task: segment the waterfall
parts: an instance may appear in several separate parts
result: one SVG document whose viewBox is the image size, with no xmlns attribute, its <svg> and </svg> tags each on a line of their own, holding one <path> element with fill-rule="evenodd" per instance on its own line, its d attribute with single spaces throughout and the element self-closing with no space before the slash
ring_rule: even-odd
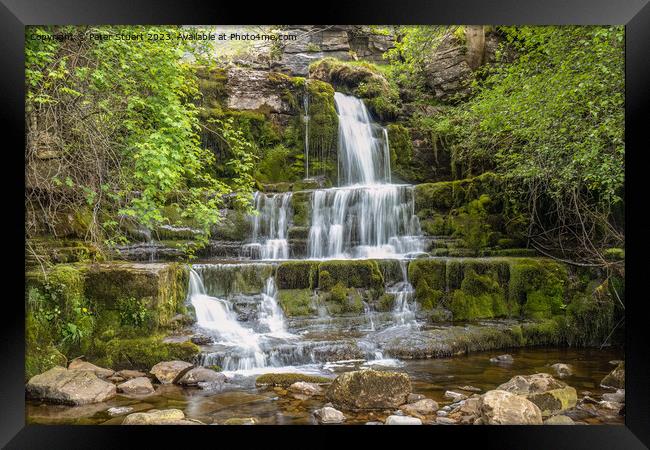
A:
<svg viewBox="0 0 650 450">
<path fill-rule="evenodd" d="M 398 325 L 402 325 L 414 323 L 415 319 L 415 314 L 413 298 L 414 296 L 414 289 L 408 279 L 408 275 L 406 261 L 400 261 L 403 280 L 395 285 L 390 290 L 386 290 L 386 293 L 393 294 L 395 299 L 393 309 L 393 316 L 395 321 Z"/>
<path fill-rule="evenodd" d="M 361 99 L 335 92 L 335 102 L 339 118 L 339 163 L 342 167 L 343 180 L 339 180 L 339 184 L 351 185 L 355 184 L 368 185 L 375 184 L 381 181 L 391 181 L 385 178 L 386 171 L 390 172 L 390 158 L 386 158 L 387 141 L 384 136 L 383 129 L 371 121 L 369 113 Z M 384 174 L 384 180 L 380 180 L 380 174 Z"/>
<path fill-rule="evenodd" d="M 311 225 L 308 238 L 308 256 L 313 259 L 330 258 L 393 258 L 421 252 L 423 248 L 418 218 L 414 213 L 413 187 L 408 185 L 391 184 L 390 155 L 387 130 L 371 121 L 370 114 L 360 99 L 336 92 L 334 97 L 339 117 L 339 162 L 342 187 L 313 191 L 311 199 Z"/>
<path fill-rule="evenodd" d="M 284 315 L 280 307 L 277 302 L 277 290 L 274 279 L 273 277 L 269 277 L 266 282 L 264 290 L 262 293 L 262 301 L 259 310 L 259 321 L 264 327 L 268 328 L 269 332 L 274 335 L 287 337 L 286 328 L 284 320 Z"/>
<path fill-rule="evenodd" d="M 276 194 L 265 194 L 261 192 L 254 192 L 254 204 L 257 213 L 252 216 L 253 228 L 252 243 L 244 245 L 244 253 L 256 259 L 274 260 L 289 259 L 289 248 L 287 238 L 287 231 L 291 216 L 291 192 Z"/>
<path fill-rule="evenodd" d="M 252 330 L 242 326 L 226 300 L 207 295 L 200 275 L 195 271 L 191 269 L 188 299 L 195 310 L 198 327 L 220 339 L 220 343 L 234 348 L 238 356 L 236 365 L 228 369 L 245 370 L 254 367 L 262 367 L 266 365 L 266 358 L 261 349 L 259 336 Z"/>
</svg>

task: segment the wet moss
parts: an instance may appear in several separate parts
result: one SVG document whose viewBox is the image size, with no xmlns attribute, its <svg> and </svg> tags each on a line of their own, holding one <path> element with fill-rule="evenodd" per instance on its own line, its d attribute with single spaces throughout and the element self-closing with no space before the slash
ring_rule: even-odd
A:
<svg viewBox="0 0 650 450">
<path fill-rule="evenodd" d="M 321 262 L 319 266 L 319 287 L 327 286 L 330 282 L 332 286 L 339 283 L 346 287 L 373 289 L 379 290 L 383 289 L 384 281 L 383 277 L 376 260 L 335 260 Z M 322 280 L 327 277 L 331 280 Z M 328 275 L 323 275 L 324 271 Z M 323 285 L 321 281 L 325 281 Z"/>
<path fill-rule="evenodd" d="M 507 313 L 504 291 L 495 278 L 493 274 L 478 275 L 474 270 L 468 269 L 465 273 L 460 289 L 453 292 L 450 307 L 454 320 L 459 321 L 482 319 L 498 317 L 504 317 Z"/>
<path fill-rule="evenodd" d="M 297 373 L 269 373 L 258 376 L 255 381 L 256 386 L 267 386 L 288 387 L 297 382 L 320 383 L 330 383 L 334 380 L 325 377 L 305 374 Z"/>
<path fill-rule="evenodd" d="M 391 162 L 391 168 L 393 168 L 399 173 L 401 169 L 410 165 L 413 157 L 413 143 L 408 129 L 399 123 L 392 123 L 387 126 L 387 131 L 389 142 Z"/>
<path fill-rule="evenodd" d="M 279 264 L 276 271 L 276 282 L 279 289 L 313 289 L 317 286 L 318 276 L 318 262 L 310 261 L 288 261 Z"/>
<path fill-rule="evenodd" d="M 180 343 L 174 342 L 164 342 L 160 336 L 150 336 L 150 337 L 127 339 L 115 338 L 106 343 L 101 354 L 89 359 L 99 366 L 111 368 L 115 370 L 128 369 L 147 371 L 153 366 L 161 361 L 178 360 L 193 362 L 200 350 L 198 346 L 188 341 Z"/>
<path fill-rule="evenodd" d="M 424 310 L 434 309 L 445 294 L 446 286 L 446 264 L 444 260 L 430 259 L 417 259 L 409 263 L 408 271 L 409 279 L 415 290 L 415 298 Z"/>
<path fill-rule="evenodd" d="M 302 192 L 295 192 L 292 196 L 290 201 L 293 212 L 292 222 L 294 226 L 305 227 L 309 227 L 310 223 L 310 201 L 311 193 L 304 191 Z"/>
<path fill-rule="evenodd" d="M 286 316 L 290 317 L 311 315 L 315 313 L 312 300 L 312 291 L 309 289 L 279 289 L 278 294 L 278 300 Z"/>
<path fill-rule="evenodd" d="M 565 266 L 550 260 L 540 258 L 536 259 L 526 258 L 512 258 L 510 266 L 509 298 L 514 303 L 520 305 L 524 317 L 539 320 L 547 319 L 555 315 L 563 313 L 565 290 L 567 283 L 567 270 Z"/>
</svg>

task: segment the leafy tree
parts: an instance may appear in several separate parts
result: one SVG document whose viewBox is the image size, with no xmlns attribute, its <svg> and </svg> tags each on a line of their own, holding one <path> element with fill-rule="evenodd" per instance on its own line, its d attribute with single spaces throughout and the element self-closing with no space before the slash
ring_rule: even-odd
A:
<svg viewBox="0 0 650 450">
<path fill-rule="evenodd" d="M 210 170 L 215 155 L 200 145 L 197 100 L 200 95 L 195 72 L 196 64 L 210 64 L 204 57 L 207 48 L 202 44 L 175 38 L 180 27 L 122 26 L 96 27 L 28 27 L 26 43 L 28 211 L 28 233 L 35 229 L 37 213 L 44 214 L 48 223 L 55 224 L 61 211 L 74 211 L 87 216 L 88 241 L 110 245 L 127 241 L 123 231 L 126 222 L 134 222 L 151 229 L 165 221 L 163 207 L 173 201 L 203 232 L 204 242 L 211 226 L 219 220 L 218 212 L 227 193 L 236 192 L 239 200 L 252 190 L 250 144 L 230 125 L 223 126 L 221 131 L 233 150 L 232 158 L 225 163 L 232 168 L 233 179 L 217 179 Z M 59 41 L 51 38 L 59 33 L 79 33 L 79 39 Z M 42 160 L 47 160 L 53 170 L 41 171 Z M 118 35 L 136 37 L 130 40 L 116 39 Z M 109 39 L 96 39 L 100 35 L 113 37 Z"/>
</svg>

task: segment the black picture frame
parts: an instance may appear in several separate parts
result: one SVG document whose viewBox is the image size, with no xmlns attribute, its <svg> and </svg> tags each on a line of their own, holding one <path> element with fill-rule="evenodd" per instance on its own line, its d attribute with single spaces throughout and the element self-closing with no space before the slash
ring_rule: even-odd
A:
<svg viewBox="0 0 650 450">
<path fill-rule="evenodd" d="M 643 281 L 648 269 L 641 259 L 647 247 L 648 220 L 643 217 L 646 210 L 643 155 L 647 152 L 647 129 L 650 100 L 650 7 L 647 0 L 592 0 L 568 1 L 508 0 L 501 1 L 461 0 L 429 1 L 423 0 L 332 2 L 320 4 L 282 2 L 250 3 L 246 2 L 146 0 L 66 0 L 55 2 L 43 0 L 2 0 L 0 5 L 2 76 L 1 88 L 3 103 L 0 115 L 6 130 L 3 136 L 2 175 L 4 207 L 5 243 L 11 243 L 11 257 L 5 257 L 3 309 L 0 345 L 2 356 L 0 392 L 0 445 L 10 448 L 130 448 L 135 442 L 135 434 L 154 439 L 179 437 L 192 445 L 198 435 L 215 443 L 224 443 L 223 434 L 235 432 L 242 438 L 285 433 L 288 427 L 255 427 L 245 434 L 240 427 L 151 427 L 49 426 L 25 425 L 24 364 L 24 270 L 18 262 L 24 255 L 24 206 L 21 193 L 24 188 L 24 159 L 20 156 L 24 145 L 24 26 L 51 24 L 259 24 L 267 23 L 352 24 L 613 24 L 626 26 L 626 223 L 627 246 L 626 303 L 626 409 L 625 426 L 526 427 L 522 426 L 476 427 L 409 427 L 398 430 L 394 427 L 290 427 L 291 440 L 284 438 L 283 444 L 316 445 L 327 443 L 331 446 L 355 433 L 383 442 L 394 437 L 407 445 L 419 442 L 441 445 L 443 438 L 480 440 L 481 448 L 549 449 L 554 448 L 644 448 L 650 445 L 650 363 L 647 317 L 643 312 L 646 300 Z M 328 433 L 325 441 L 318 438 L 319 433 Z M 217 435 L 205 436 L 211 430 L 217 431 Z"/>
</svg>

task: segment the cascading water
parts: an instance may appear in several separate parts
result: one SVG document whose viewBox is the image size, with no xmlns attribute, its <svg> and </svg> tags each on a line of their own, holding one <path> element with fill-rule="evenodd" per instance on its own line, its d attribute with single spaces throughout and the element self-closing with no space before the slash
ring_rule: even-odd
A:
<svg viewBox="0 0 650 450">
<path fill-rule="evenodd" d="M 253 330 L 243 327 L 238 321 L 229 304 L 226 300 L 207 295 L 200 275 L 195 271 L 191 269 L 188 299 L 195 311 L 198 327 L 213 335 L 220 340 L 219 343 L 229 347 L 234 347 L 237 356 L 235 365 L 231 364 L 233 358 L 229 357 L 224 362 L 223 368 L 241 370 L 245 370 L 254 367 L 262 367 L 266 365 L 266 358 L 261 349 L 259 336 Z"/>
<path fill-rule="evenodd" d="M 292 212 L 290 205 L 292 192 L 268 195 L 260 192 L 254 192 L 254 203 L 257 213 L 252 216 L 253 228 L 252 243 L 244 245 L 244 252 L 255 259 L 274 260 L 288 259 L 290 254 L 287 238 L 287 231 Z"/>
<path fill-rule="evenodd" d="M 397 325 L 415 324 L 415 314 L 413 301 L 414 293 L 414 288 L 408 280 L 407 266 L 405 261 L 400 261 L 400 263 L 402 274 L 402 280 L 386 291 L 389 294 L 394 295 L 394 305 L 392 314 Z"/>
<path fill-rule="evenodd" d="M 420 252 L 424 250 L 418 218 L 414 213 L 413 189 L 409 185 L 391 184 L 390 155 L 387 131 L 371 121 L 370 115 L 361 99 L 336 92 L 334 97 L 339 117 L 339 151 L 340 181 L 345 186 L 329 189 L 321 189 L 313 192 L 311 201 L 312 213 L 308 244 L 309 257 L 314 259 L 331 258 L 375 258 L 398 257 Z"/>
<path fill-rule="evenodd" d="M 284 319 L 284 315 L 280 307 L 277 302 L 277 290 L 274 279 L 273 277 L 269 277 L 266 282 L 264 291 L 262 293 L 262 301 L 260 305 L 259 318 L 259 322 L 273 335 L 280 337 L 291 337 L 286 331 Z"/>
</svg>

